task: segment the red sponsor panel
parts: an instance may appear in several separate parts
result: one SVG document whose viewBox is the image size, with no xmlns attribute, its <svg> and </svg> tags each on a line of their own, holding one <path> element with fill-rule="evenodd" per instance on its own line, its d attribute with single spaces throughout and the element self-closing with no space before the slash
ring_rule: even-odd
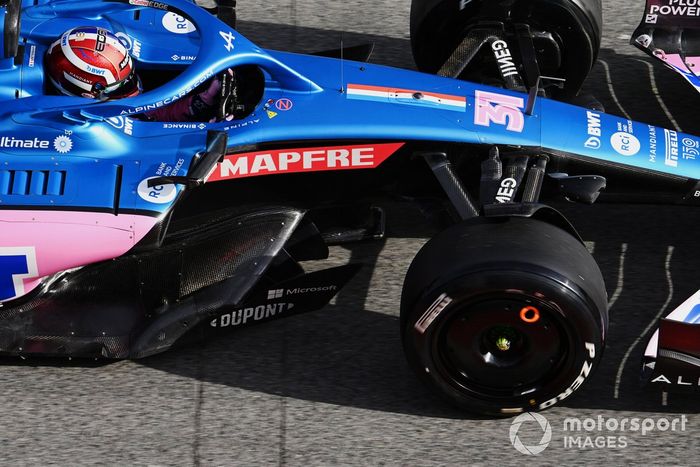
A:
<svg viewBox="0 0 700 467">
<path fill-rule="evenodd" d="M 404 145 L 404 142 L 394 143 L 337 146 L 331 147 L 313 147 L 250 152 L 230 155 L 226 156 L 222 162 L 218 164 L 208 179 L 209 182 L 281 173 L 296 173 L 334 170 L 371 169 L 377 167 Z"/>
</svg>

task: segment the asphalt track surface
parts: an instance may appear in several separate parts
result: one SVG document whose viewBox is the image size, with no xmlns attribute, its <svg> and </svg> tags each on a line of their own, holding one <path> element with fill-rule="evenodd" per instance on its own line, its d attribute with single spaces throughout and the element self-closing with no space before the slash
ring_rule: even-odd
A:
<svg viewBox="0 0 700 467">
<path fill-rule="evenodd" d="M 6 360 L 0 370 L 0 463 L 8 465 L 371 465 L 522 464 L 601 463 L 694 464 L 700 454 L 700 417 L 697 396 L 664 395 L 638 387 L 638 366 L 644 340 L 637 339 L 662 314 L 669 311 L 697 289 L 697 214 L 690 208 L 657 206 L 599 205 L 571 207 L 567 210 L 601 266 L 610 292 L 612 321 L 603 364 L 584 389 L 544 414 L 552 427 L 552 443 L 538 458 L 517 453 L 509 439 L 510 420 L 474 419 L 443 404 L 419 384 L 405 363 L 400 347 L 397 318 L 402 277 L 413 255 L 433 232 L 410 210 L 390 210 L 388 240 L 333 248 L 333 263 L 352 261 L 369 264 L 331 304 L 321 311 L 240 331 L 231 338 L 171 352 L 145 360 L 96 366 L 77 363 Z M 244 0 L 240 1 L 241 32 L 266 47 L 302 51 L 327 48 L 370 40 L 378 44 L 372 61 L 412 68 L 408 37 L 409 0 L 354 1 L 280 0 L 266 4 Z M 663 106 L 684 131 L 699 133 L 696 109 L 700 98 L 687 84 L 628 45 L 628 38 L 641 17 L 643 0 L 605 1 L 605 30 L 600 59 L 586 84 L 610 112 L 669 127 L 674 125 Z M 650 417 L 654 420 L 687 416 L 685 431 L 623 432 L 605 430 L 579 433 L 563 432 L 564 418 Z M 606 447 L 565 447 L 564 436 L 613 436 Z M 542 432 L 532 423 L 523 425 L 519 435 L 526 445 L 540 440 Z"/>
</svg>

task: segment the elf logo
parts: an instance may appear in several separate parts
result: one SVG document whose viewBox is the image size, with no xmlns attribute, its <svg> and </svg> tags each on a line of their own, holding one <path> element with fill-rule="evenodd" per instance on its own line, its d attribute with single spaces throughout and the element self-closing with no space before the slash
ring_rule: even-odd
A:
<svg viewBox="0 0 700 467">
<path fill-rule="evenodd" d="M 36 256 L 34 247 L 11 247 L 9 248 L 0 248 L 0 302 L 12 299 L 25 294 L 24 279 L 38 278 L 38 270 L 36 260 Z"/>
<path fill-rule="evenodd" d="M 403 143 L 386 143 L 361 145 L 273 150 L 265 152 L 253 152 L 229 155 L 215 168 L 208 180 L 208 182 L 280 173 L 296 173 L 335 170 L 364 169 L 375 168 L 405 144 Z"/>
</svg>

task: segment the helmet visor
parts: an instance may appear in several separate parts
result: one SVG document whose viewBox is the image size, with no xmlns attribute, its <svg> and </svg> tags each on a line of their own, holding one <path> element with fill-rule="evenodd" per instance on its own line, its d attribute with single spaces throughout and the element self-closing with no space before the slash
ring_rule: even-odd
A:
<svg viewBox="0 0 700 467">
<path fill-rule="evenodd" d="M 100 100 L 104 100 L 128 97 L 131 97 L 139 94 L 142 89 L 140 81 L 133 68 L 129 75 L 124 79 L 118 82 L 109 85 L 100 90 L 96 90 L 99 92 L 98 97 Z"/>
</svg>

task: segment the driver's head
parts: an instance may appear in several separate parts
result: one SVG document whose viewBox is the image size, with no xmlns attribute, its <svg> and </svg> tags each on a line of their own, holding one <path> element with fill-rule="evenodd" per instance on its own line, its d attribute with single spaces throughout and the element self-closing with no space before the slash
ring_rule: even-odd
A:
<svg viewBox="0 0 700 467">
<path fill-rule="evenodd" d="M 134 70 L 134 65 L 128 51 L 116 35 L 107 30 L 91 26 L 71 28 L 49 47 L 45 60 L 48 77 L 57 90 L 66 95 L 93 98 L 102 100 L 135 96 L 141 91 L 140 81 Z"/>
</svg>

